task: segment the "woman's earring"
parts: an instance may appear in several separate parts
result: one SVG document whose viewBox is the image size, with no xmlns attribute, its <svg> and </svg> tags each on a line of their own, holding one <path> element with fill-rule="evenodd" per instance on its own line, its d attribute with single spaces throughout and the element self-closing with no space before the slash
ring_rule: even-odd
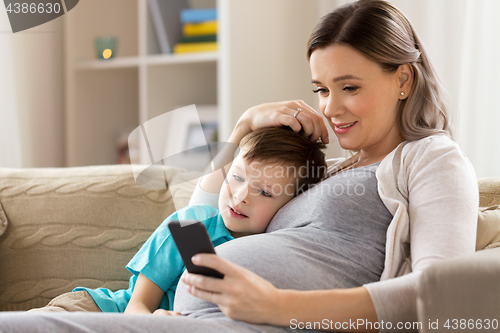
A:
<svg viewBox="0 0 500 333">
<path fill-rule="evenodd" d="M 401 96 L 404 96 L 404 92 L 401 92 Z"/>
</svg>

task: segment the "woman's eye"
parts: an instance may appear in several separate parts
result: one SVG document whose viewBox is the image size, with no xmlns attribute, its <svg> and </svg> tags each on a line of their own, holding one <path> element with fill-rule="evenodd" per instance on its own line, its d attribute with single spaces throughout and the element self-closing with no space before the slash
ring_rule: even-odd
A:
<svg viewBox="0 0 500 333">
<path fill-rule="evenodd" d="M 344 90 L 349 93 L 356 92 L 354 91 L 358 90 L 359 87 L 357 86 L 347 86 L 343 88 L 345 89 Z"/>
<path fill-rule="evenodd" d="M 260 190 L 260 193 L 266 197 L 271 197 L 271 194 L 269 192 L 262 190 Z"/>
<path fill-rule="evenodd" d="M 236 181 L 240 182 L 244 182 L 244 179 L 236 174 L 233 174 L 233 177 Z"/>
<path fill-rule="evenodd" d="M 314 90 L 313 89 L 313 93 L 319 93 L 320 95 L 324 95 L 328 93 L 328 90 L 324 88 L 318 88 Z"/>
</svg>

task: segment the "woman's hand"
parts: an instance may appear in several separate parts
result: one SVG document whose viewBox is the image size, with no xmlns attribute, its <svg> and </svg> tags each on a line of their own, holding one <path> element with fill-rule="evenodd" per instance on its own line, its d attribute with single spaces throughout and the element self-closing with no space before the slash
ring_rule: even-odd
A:
<svg viewBox="0 0 500 333">
<path fill-rule="evenodd" d="M 186 272 L 182 277 L 182 281 L 188 285 L 187 291 L 192 295 L 213 303 L 217 304 L 222 312 L 231 319 L 254 323 L 279 324 L 279 308 L 281 291 L 273 286 L 272 284 L 250 271 L 213 254 L 198 254 L 191 259 L 196 265 L 209 267 L 218 271 L 224 274 L 224 278 L 220 279 L 208 277 L 197 274 L 191 274 Z"/>
<path fill-rule="evenodd" d="M 324 143 L 329 143 L 328 131 L 322 116 L 304 102 L 300 100 L 289 101 L 263 104 L 248 109 L 240 118 L 230 138 L 230 142 L 239 143 L 243 136 L 250 132 L 261 128 L 279 126 L 289 126 L 296 132 L 302 131 L 303 135 L 313 141 L 317 141 L 320 137 Z M 294 115 L 301 109 L 295 118 Z"/>
</svg>

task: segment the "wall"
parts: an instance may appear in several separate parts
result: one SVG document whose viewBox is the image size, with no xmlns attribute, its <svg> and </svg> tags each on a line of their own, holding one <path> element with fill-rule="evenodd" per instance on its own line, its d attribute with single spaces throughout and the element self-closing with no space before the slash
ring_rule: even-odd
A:
<svg viewBox="0 0 500 333">
<path fill-rule="evenodd" d="M 0 11 L 0 102 L 0 167 L 22 167 L 20 135 L 19 134 L 19 124 L 17 108 L 14 69 L 12 65 L 14 57 L 12 50 L 12 35 L 9 21 L 6 12 Z"/>
<path fill-rule="evenodd" d="M 63 70 L 63 47 L 62 17 L 24 32 L 14 34 L 12 40 L 12 52 L 14 56 L 15 87 L 19 120 L 22 151 L 22 167 L 53 167 L 64 166 L 64 120 L 63 103 L 64 93 Z"/>
</svg>

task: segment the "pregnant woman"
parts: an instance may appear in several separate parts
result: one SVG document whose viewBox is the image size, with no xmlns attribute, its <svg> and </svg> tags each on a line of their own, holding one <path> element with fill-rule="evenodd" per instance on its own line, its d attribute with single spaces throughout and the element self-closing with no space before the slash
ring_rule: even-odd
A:
<svg viewBox="0 0 500 333">
<path fill-rule="evenodd" d="M 474 251 L 478 200 L 476 177 L 471 165 L 451 137 L 447 106 L 443 100 L 443 92 L 423 47 L 406 17 L 388 2 L 377 0 L 361 0 L 339 8 L 321 19 L 310 37 L 307 53 L 311 68 L 312 80 L 319 98 L 320 111 L 335 132 L 341 147 L 356 153 L 350 158 L 332 161 L 327 178 L 316 186 L 293 199 L 277 213 L 264 234 L 240 238 L 217 247 L 218 255 L 198 255 L 193 258 L 196 264 L 213 268 L 226 275 L 222 280 L 185 273 L 178 286 L 174 307 L 183 316 L 120 315 L 104 314 L 0 314 L 0 332 L 29 332 L 34 328 L 54 332 L 282 332 L 303 327 L 319 330 L 355 331 L 399 331 L 397 323 L 416 322 L 416 291 L 421 270 L 440 260 Z M 326 126 L 320 115 L 302 101 L 289 101 L 261 105 L 247 110 L 239 120 L 228 141 L 236 143 L 248 132 L 264 127 L 285 125 L 313 140 L 329 141 Z M 215 173 L 202 178 L 191 202 L 214 203 L 222 183 Z M 242 206 L 252 197 L 237 197 Z"/>
</svg>

